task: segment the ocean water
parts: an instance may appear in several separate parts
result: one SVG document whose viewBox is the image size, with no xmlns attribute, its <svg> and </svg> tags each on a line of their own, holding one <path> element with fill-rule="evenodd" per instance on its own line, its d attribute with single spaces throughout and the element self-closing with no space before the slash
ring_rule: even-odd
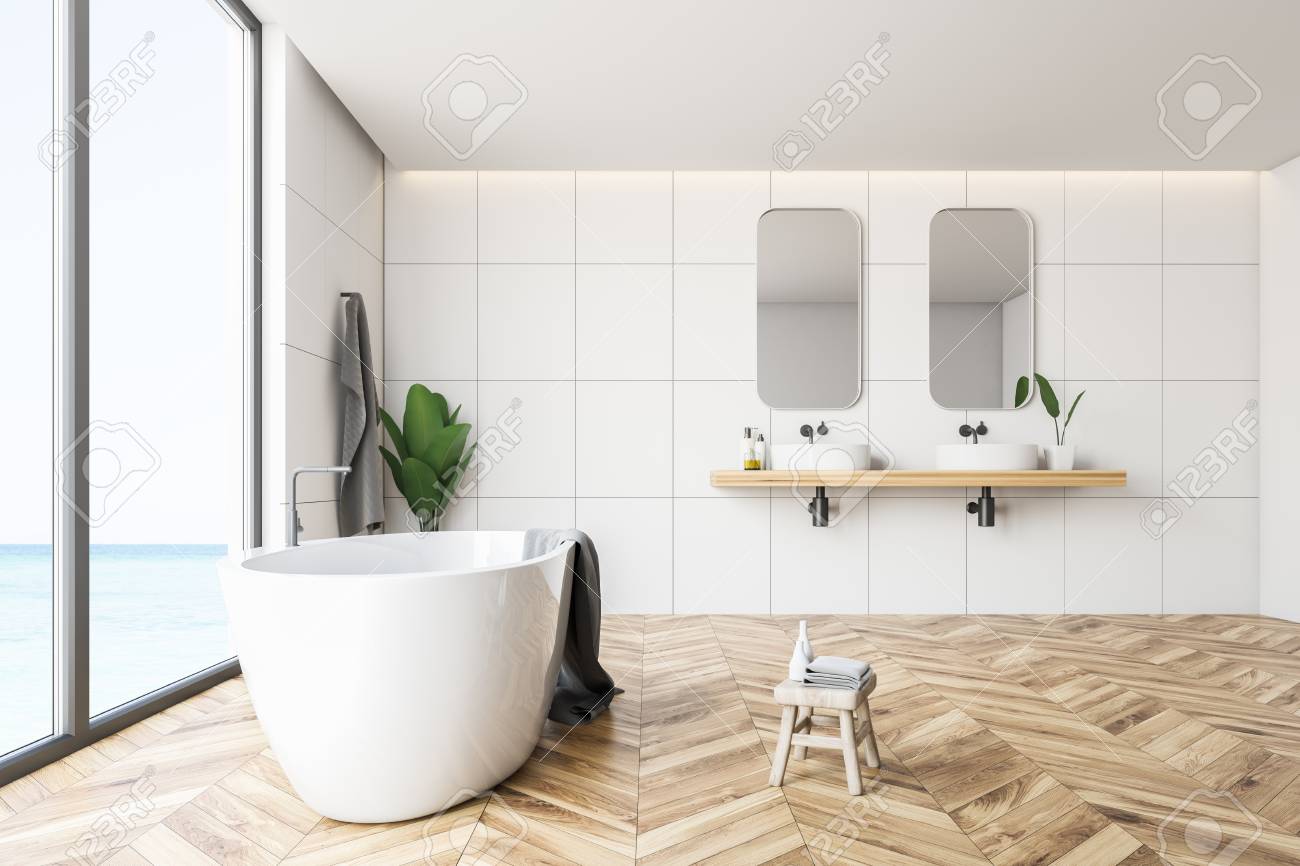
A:
<svg viewBox="0 0 1300 866">
<path fill-rule="evenodd" d="M 227 552 L 226 545 L 90 545 L 90 703 L 93 716 L 233 656 L 215 563 Z M 49 545 L 0 545 L 0 694 L 4 695 L 0 717 L 0 755 L 47 735 L 52 731 L 53 681 L 53 623 L 52 554 Z"/>
</svg>

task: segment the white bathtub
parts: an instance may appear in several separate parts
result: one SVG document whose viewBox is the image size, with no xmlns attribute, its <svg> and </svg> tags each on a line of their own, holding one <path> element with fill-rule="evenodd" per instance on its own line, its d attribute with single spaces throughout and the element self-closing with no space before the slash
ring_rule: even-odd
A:
<svg viewBox="0 0 1300 866">
<path fill-rule="evenodd" d="M 569 615 L 571 542 L 539 558 L 522 561 L 523 532 L 441 532 L 422 537 L 404 534 L 317 542 L 286 550 L 252 551 L 219 565 L 234 641 L 254 706 L 273 751 L 302 799 L 320 814 L 345 822 L 391 822 L 427 815 L 488 790 L 523 765 L 537 743 L 554 690 Z"/>
</svg>

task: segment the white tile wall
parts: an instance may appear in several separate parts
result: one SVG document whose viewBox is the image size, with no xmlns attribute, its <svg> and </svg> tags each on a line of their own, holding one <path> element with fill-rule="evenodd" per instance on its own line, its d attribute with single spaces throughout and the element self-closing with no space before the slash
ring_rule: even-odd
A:
<svg viewBox="0 0 1300 866">
<path fill-rule="evenodd" d="M 1037 372 L 1052 380 L 1064 378 L 1067 339 L 1065 324 L 1066 311 L 1065 268 L 1059 264 L 1039 265 L 1035 270 L 1033 288 L 1035 298 L 1034 321 L 1035 356 Z"/>
<path fill-rule="evenodd" d="M 385 357 L 384 156 L 279 27 L 268 27 L 263 39 L 266 106 L 284 106 L 283 117 L 264 117 L 263 232 L 263 534 L 266 545 L 282 544 L 284 531 L 285 480 L 292 466 L 339 462 L 341 405 L 340 360 L 344 352 L 342 292 L 360 292 L 365 301 L 372 341 L 374 372 L 382 384 Z M 326 476 L 304 476 L 298 485 L 305 539 L 336 535 L 337 481 Z"/>
<path fill-rule="evenodd" d="M 1164 549 L 1164 613 L 1259 613 L 1259 583 L 1245 578 L 1259 573 L 1259 501 L 1255 499 L 1217 499 L 1205 498 L 1190 506 L 1178 505 L 1179 515 L 1168 527 L 1162 538 Z"/>
<path fill-rule="evenodd" d="M 387 375 L 396 380 L 415 380 L 434 377 L 473 380 L 478 378 L 478 331 L 467 323 L 476 321 L 478 304 L 477 269 L 474 265 L 445 265 L 387 264 L 385 268 L 385 310 L 384 331 L 388 348 L 385 363 Z M 453 327 L 440 327 L 430 324 L 439 321 L 455 322 Z"/>
<path fill-rule="evenodd" d="M 576 504 L 574 498 L 526 497 L 504 498 L 481 497 L 478 501 L 478 530 L 522 530 L 535 527 L 566 528 L 576 526 Z"/>
<path fill-rule="evenodd" d="M 678 380 L 754 380 L 756 376 L 757 344 L 757 307 L 756 270 L 754 265 L 677 265 L 674 276 L 674 373 Z"/>
<path fill-rule="evenodd" d="M 1164 375 L 1166 379 L 1210 380 L 1257 380 L 1259 376 L 1259 267 L 1253 265 L 1165 265 L 1164 270 L 1164 304 L 1163 309 Z"/>
<path fill-rule="evenodd" d="M 1149 503 L 1143 499 L 1123 498 L 1118 499 L 1070 499 L 1065 502 L 1065 606 L 1068 613 L 1125 613 L 1158 614 L 1162 612 L 1161 541 L 1147 532 L 1142 513 Z"/>
<path fill-rule="evenodd" d="M 576 445 L 575 383 L 571 381 L 483 381 L 478 382 L 479 417 L 487 424 L 503 415 L 516 403 L 518 444 L 479 478 L 479 496 L 486 498 L 517 497 L 573 497 L 575 492 Z"/>
<path fill-rule="evenodd" d="M 1112 264 L 1161 262 L 1162 181 L 1160 172 L 1067 172 L 1065 179 L 1065 261 L 1069 263 Z"/>
<path fill-rule="evenodd" d="M 1257 172 L 1166 172 L 1164 176 L 1164 263 L 1252 264 L 1259 262 L 1259 176 Z"/>
<path fill-rule="evenodd" d="M 573 265 L 523 264 L 483 264 L 478 268 L 478 354 L 479 377 L 486 380 L 523 379 L 556 380 L 575 378 L 575 279 Z"/>
<path fill-rule="evenodd" d="M 674 504 L 673 546 L 674 612 L 680 614 L 729 613 L 766 614 L 771 611 L 771 557 L 770 526 L 772 515 L 772 499 L 717 498 L 713 499 L 678 498 Z"/>
<path fill-rule="evenodd" d="M 673 269 L 671 265 L 581 265 L 577 266 L 577 376 L 582 380 L 669 380 L 673 378 Z"/>
<path fill-rule="evenodd" d="M 581 498 L 577 500 L 577 527 L 594 539 L 598 539 L 602 575 L 601 593 L 604 610 L 619 614 L 669 614 L 673 612 L 673 500 L 669 498 Z"/>
<path fill-rule="evenodd" d="M 433 264 L 472 264 L 477 262 L 477 211 L 478 177 L 475 172 L 402 172 L 385 163 L 385 258 L 386 263 Z"/>
<path fill-rule="evenodd" d="M 873 613 L 891 614 L 912 613 L 936 613 L 961 614 L 967 611 L 966 566 L 967 515 L 963 502 L 949 498 L 882 498 L 873 496 L 868 498 L 871 528 L 868 546 L 869 571 L 871 579 L 868 609 Z"/>
<path fill-rule="evenodd" d="M 478 261 L 482 263 L 573 263 L 575 259 L 575 176 L 573 172 L 493 172 L 479 174 L 478 207 Z"/>
<path fill-rule="evenodd" d="M 937 210 L 966 206 L 966 173 L 958 171 L 908 172 L 903 171 L 871 172 L 871 205 L 868 231 L 869 249 L 868 262 L 875 264 L 924 264 L 928 262 L 930 221 Z"/>
<path fill-rule="evenodd" d="M 1061 399 L 1072 401 L 1080 391 L 1085 393 L 1066 432 L 1066 442 L 1076 446 L 1076 464 L 1080 469 L 1121 467 L 1127 470 L 1128 482 L 1125 488 L 1077 488 L 1067 491 L 1069 497 L 1155 497 L 1163 494 L 1161 387 L 1160 382 L 1103 380 L 1085 381 L 1074 380 L 1068 383 L 1067 390 L 1056 389 Z M 1044 414 L 1042 420 L 1049 445 L 1051 440 L 1050 421 Z"/>
<path fill-rule="evenodd" d="M 673 387 L 671 382 L 598 382 L 578 382 L 577 389 L 577 495 L 587 497 L 672 497 Z"/>
<path fill-rule="evenodd" d="M 679 172 L 674 174 L 674 202 L 673 213 L 674 261 L 678 263 L 756 263 L 756 225 L 758 217 L 770 207 L 770 177 L 768 172 Z"/>
<path fill-rule="evenodd" d="M 923 265 L 885 265 L 868 265 L 866 278 L 868 344 L 867 353 L 869 375 L 871 379 L 928 381 L 929 368 L 927 268 Z"/>
<path fill-rule="evenodd" d="M 592 264 L 668 264 L 673 261 L 672 244 L 673 177 L 671 172 L 580 172 L 577 176 L 577 262 Z"/>
<path fill-rule="evenodd" d="M 829 533 L 812 525 L 806 499 L 787 489 L 775 489 L 771 504 L 771 612 L 775 614 L 796 614 L 811 610 L 846 611 L 867 609 L 869 598 L 869 563 L 864 542 L 868 541 L 869 509 L 866 498 L 853 500 L 851 508 L 843 508 L 831 516 L 835 526 Z"/>
<path fill-rule="evenodd" d="M 1155 380 L 1161 379 L 1161 268 L 1157 265 L 1068 265 L 1065 269 L 1066 291 L 1066 329 L 1065 374 L 1072 379 Z"/>
<path fill-rule="evenodd" d="M 1147 513 L 1178 471 L 1206 451 L 1257 391 L 1257 192 L 1252 173 L 1064 172 L 592 172 L 409 174 L 388 171 L 388 363 L 396 380 L 418 379 L 473 391 L 477 424 L 489 424 L 518 396 L 521 444 L 494 466 L 453 518 L 457 525 L 493 528 L 576 522 L 601 544 L 607 604 L 619 613 L 764 612 L 1002 612 L 1236 610 L 1258 603 L 1256 560 L 1248 547 L 1256 530 L 1257 456 L 1247 449 L 1210 491 L 1159 532 Z M 931 467 L 934 444 L 954 442 L 961 423 L 987 421 L 990 441 L 1052 442 L 1052 424 L 1037 404 L 1020 411 L 952 411 L 934 405 L 927 384 L 926 268 L 929 220 L 935 210 L 965 205 L 1026 209 L 1036 226 L 1036 363 L 1067 399 L 1087 389 L 1068 435 L 1082 467 L 1127 468 L 1130 485 L 1121 489 L 998 490 L 997 527 L 980 529 L 963 509 L 970 490 L 875 490 L 832 529 L 813 529 L 798 497 L 785 490 L 712 488 L 708 470 L 735 465 L 741 428 L 757 426 L 773 441 L 793 441 L 799 424 L 822 419 L 869 425 L 880 466 L 887 451 L 900 467 Z M 866 321 L 863 397 L 853 408 L 834 412 L 770 411 L 754 388 L 754 222 L 770 206 L 848 207 L 864 221 Z"/>
<path fill-rule="evenodd" d="M 1205 382 L 1164 382 L 1164 480 L 1167 490 L 1174 491 L 1168 485 L 1177 484 L 1183 492 L 1196 496 L 1219 497 L 1257 497 L 1259 493 L 1259 449 L 1253 446 L 1253 428 L 1257 429 L 1259 387 L 1257 382 Z"/>
<path fill-rule="evenodd" d="M 967 522 L 967 605 L 971 613 L 1057 613 L 1063 609 L 1065 588 L 1064 563 L 1064 499 L 1054 498 L 1003 498 L 998 500 L 995 526 L 981 528 Z"/>
</svg>

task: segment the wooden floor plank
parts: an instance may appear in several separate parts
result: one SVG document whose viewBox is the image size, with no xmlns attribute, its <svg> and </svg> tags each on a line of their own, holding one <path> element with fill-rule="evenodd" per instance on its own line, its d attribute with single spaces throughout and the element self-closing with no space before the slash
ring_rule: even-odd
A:
<svg viewBox="0 0 1300 866">
<path fill-rule="evenodd" d="M 119 866 L 339 866 L 343 864 L 718 864 L 927 866 L 1148 866 L 1204 863 L 1183 838 L 1186 828 L 1216 827 L 1238 866 L 1279 866 L 1300 860 L 1300 624 L 1249 616 L 808 616 L 816 652 L 870 660 L 879 680 L 870 703 L 883 766 L 863 772 L 864 795 L 849 796 L 840 755 L 816 750 L 788 765 L 784 788 L 767 785 L 781 715 L 770 690 L 784 675 L 797 616 L 610 617 L 605 624 L 601 659 L 626 691 L 592 725 L 547 725 L 530 761 L 492 793 L 431 818 L 381 825 L 350 825 L 323 818 L 301 802 L 262 736 L 242 679 L 231 680 L 0 789 L 0 862 L 41 865 L 76 859 Z M 104 845 L 103 827 L 118 813 L 131 825 Z"/>
</svg>

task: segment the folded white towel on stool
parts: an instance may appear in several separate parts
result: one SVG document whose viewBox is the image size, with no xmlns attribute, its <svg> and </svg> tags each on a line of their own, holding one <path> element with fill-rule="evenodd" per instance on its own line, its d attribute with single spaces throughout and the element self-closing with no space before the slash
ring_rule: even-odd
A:
<svg viewBox="0 0 1300 866">
<path fill-rule="evenodd" d="M 832 656 L 819 656 L 807 665 L 803 681 L 807 684 L 835 688 L 857 690 L 864 684 L 871 674 L 871 664 L 852 659 Z"/>
</svg>

